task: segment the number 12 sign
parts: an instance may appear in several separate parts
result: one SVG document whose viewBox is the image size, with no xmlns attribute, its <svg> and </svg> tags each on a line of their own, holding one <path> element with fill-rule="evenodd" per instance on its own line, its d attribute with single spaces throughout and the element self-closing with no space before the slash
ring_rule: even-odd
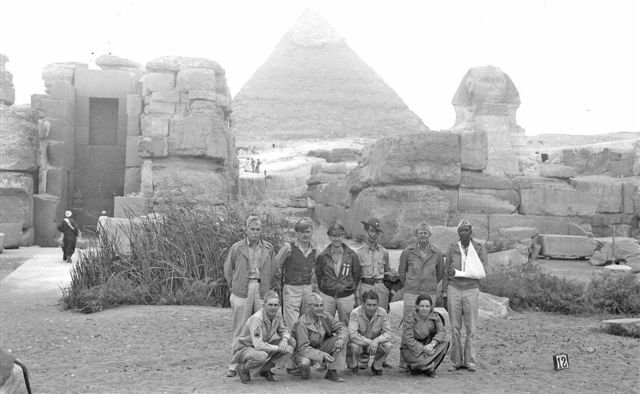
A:
<svg viewBox="0 0 640 394">
<path fill-rule="evenodd" d="M 553 355 L 554 370 L 558 370 L 567 369 L 569 368 L 569 361 L 568 354 L 559 354 Z"/>
</svg>

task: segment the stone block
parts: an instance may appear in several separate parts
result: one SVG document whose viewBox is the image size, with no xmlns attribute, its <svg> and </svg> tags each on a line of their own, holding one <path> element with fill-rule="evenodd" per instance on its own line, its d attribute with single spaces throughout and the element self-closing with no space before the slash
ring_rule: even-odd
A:
<svg viewBox="0 0 640 394">
<path fill-rule="evenodd" d="M 449 247 L 454 243 L 459 242 L 459 236 L 457 232 L 457 227 L 451 227 L 441 226 L 431 226 L 431 230 L 432 234 L 430 240 L 431 245 L 432 245 L 444 255 L 446 255 Z M 412 237 L 410 241 L 404 243 L 408 245 L 408 244 L 415 241 L 415 237 Z"/>
<path fill-rule="evenodd" d="M 488 161 L 488 146 L 487 133 L 483 130 L 464 130 L 460 132 L 461 156 L 461 166 L 463 170 L 482 170 L 486 168 Z"/>
<path fill-rule="evenodd" d="M 612 261 L 613 259 L 629 261 L 640 258 L 640 245 L 639 241 L 633 238 L 625 237 L 615 237 L 615 248 L 613 239 L 610 237 L 604 237 L 595 239 L 600 245 L 599 250 L 605 257 L 607 261 Z"/>
<path fill-rule="evenodd" d="M 577 172 L 575 168 L 563 165 L 557 164 L 542 164 L 539 168 L 540 176 L 544 177 L 564 179 L 568 179 L 573 178 L 577 176 Z"/>
<path fill-rule="evenodd" d="M 200 90 L 215 90 L 216 80 L 215 71 L 210 69 L 191 68 L 182 70 L 177 73 L 176 82 L 176 89 L 179 91 Z"/>
<path fill-rule="evenodd" d="M 21 246 L 22 240 L 22 223 L 14 223 L 0 222 L 0 233 L 4 233 L 4 248 L 8 249 L 17 248 Z"/>
<path fill-rule="evenodd" d="M 13 105 L 15 102 L 15 88 L 4 83 L 0 83 L 0 103 L 2 103 L 8 106 Z"/>
<path fill-rule="evenodd" d="M 38 165 L 37 161 L 39 144 L 38 139 L 38 129 L 37 125 L 29 120 L 28 116 L 28 112 L 0 105 L 0 170 L 7 171 L 21 171 L 28 172 L 35 171 Z"/>
<path fill-rule="evenodd" d="M 180 100 L 180 93 L 177 91 L 161 91 L 157 92 L 153 92 L 151 96 L 151 103 L 155 102 L 170 103 L 177 104 Z"/>
<path fill-rule="evenodd" d="M 129 167 L 125 169 L 124 192 L 125 196 L 131 194 L 136 194 L 140 192 L 141 176 L 141 167 Z"/>
<path fill-rule="evenodd" d="M 396 186 L 370 187 L 360 192 L 351 206 L 345 225 L 350 232 L 358 233 L 362 227 L 360 221 L 372 217 L 378 217 L 382 222 L 382 227 L 385 229 L 380 241 L 385 247 L 392 248 L 402 247 L 405 241 L 414 235 L 415 226 L 422 221 L 426 221 L 432 225 L 446 225 L 449 216 L 451 200 L 447 192 L 433 186 L 423 185 L 415 186 Z"/>
<path fill-rule="evenodd" d="M 447 224 L 448 226 L 456 228 L 460 221 L 464 219 L 469 220 L 472 224 L 472 237 L 475 239 L 489 240 L 489 215 L 477 214 L 455 212 L 451 212 Z"/>
<path fill-rule="evenodd" d="M 73 124 L 70 120 L 66 119 L 47 119 L 50 125 L 49 128 L 49 135 L 48 139 L 56 141 L 65 141 L 75 134 L 75 129 Z M 87 142 L 88 140 L 88 126 L 87 128 Z"/>
<path fill-rule="evenodd" d="M 32 175 L 18 172 L 12 172 L 2 171 L 0 174 L 0 194 L 5 195 L 19 195 L 17 194 L 29 195 L 33 194 L 33 179 Z"/>
<path fill-rule="evenodd" d="M 605 320 L 601 322 L 600 326 L 601 330 L 611 334 L 624 336 L 631 337 L 640 338 L 640 318 L 624 318 L 622 319 L 617 319 Z"/>
<path fill-rule="evenodd" d="M 459 189 L 458 210 L 464 212 L 488 214 L 500 213 L 504 214 L 515 213 L 519 204 L 519 194 L 514 190 L 477 189 L 471 189 L 460 187 Z"/>
<path fill-rule="evenodd" d="M 215 90 L 189 90 L 188 95 L 188 100 L 205 100 L 207 101 L 216 102 L 216 94 Z"/>
<path fill-rule="evenodd" d="M 212 102 L 203 100 L 195 100 L 191 102 L 189 109 L 192 113 L 196 113 L 215 114 L 216 112 L 216 104 Z"/>
<path fill-rule="evenodd" d="M 327 183 L 314 185 L 308 188 L 309 196 L 314 202 L 332 206 L 336 205 L 340 205 L 345 207 L 349 206 L 351 197 L 346 187 L 346 180 L 332 180 Z"/>
<path fill-rule="evenodd" d="M 598 202 L 596 210 L 599 213 L 621 213 L 623 210 L 623 183 L 618 179 L 605 176 L 599 176 L 587 176 L 577 177 L 572 180 L 572 184 L 579 193 Z"/>
<path fill-rule="evenodd" d="M 474 171 L 462 170 L 461 175 L 460 186 L 462 187 L 476 189 L 486 189 L 509 190 L 513 190 L 515 186 L 512 180 L 506 177 L 487 174 L 482 172 Z"/>
<path fill-rule="evenodd" d="M 47 170 L 46 181 L 46 188 L 43 192 L 56 196 L 60 197 L 66 194 L 66 189 L 68 185 L 68 171 L 62 168 L 50 168 Z"/>
<path fill-rule="evenodd" d="M 629 179 L 625 179 L 622 186 L 623 188 L 622 192 L 623 196 L 623 213 L 630 214 L 634 213 L 636 210 L 640 210 L 640 177 L 634 177 Z"/>
<path fill-rule="evenodd" d="M 140 116 L 136 115 L 134 116 L 127 116 L 127 135 L 130 136 L 138 136 L 141 134 L 140 121 Z"/>
<path fill-rule="evenodd" d="M 32 226 L 33 222 L 33 200 L 31 195 L 23 194 L 5 195 L 1 189 L 0 192 L 0 222 L 15 223 L 20 223 L 22 227 L 27 228 Z"/>
<path fill-rule="evenodd" d="M 144 136 L 139 138 L 137 145 L 137 156 L 141 158 L 164 157 L 168 156 L 169 152 L 168 147 L 168 138 L 164 136 Z"/>
<path fill-rule="evenodd" d="M 72 157 L 68 157 L 68 150 L 64 142 L 54 141 L 48 141 L 46 148 L 47 159 L 50 166 L 63 168 L 69 170 L 71 169 L 71 162 Z"/>
<path fill-rule="evenodd" d="M 70 102 L 74 102 L 76 97 L 75 87 L 68 81 L 53 81 L 51 84 L 51 98 L 55 100 L 65 100 Z"/>
<path fill-rule="evenodd" d="M 176 86 L 176 77 L 175 73 L 155 73 L 153 72 L 146 75 L 143 82 L 145 88 L 152 92 L 163 91 L 172 91 Z"/>
<path fill-rule="evenodd" d="M 141 116 L 141 132 L 142 136 L 169 136 L 169 122 L 170 116 L 168 115 L 149 114 Z"/>
<path fill-rule="evenodd" d="M 75 105 L 75 126 L 82 126 L 89 127 L 90 119 L 90 97 L 86 96 L 76 96 Z"/>
<path fill-rule="evenodd" d="M 591 195 L 575 189 L 568 185 L 558 185 L 548 184 L 541 187 L 533 189 L 520 189 L 520 196 L 521 198 L 519 212 L 525 215 L 558 216 L 591 216 L 595 214 L 599 205 L 599 201 Z"/>
<path fill-rule="evenodd" d="M 120 70 L 77 70 L 75 74 L 75 80 L 74 84 L 77 95 L 95 98 L 115 98 L 126 97 L 126 95 L 133 92 L 134 83 L 133 76 L 128 72 Z"/>
<path fill-rule="evenodd" d="M 509 227 L 507 228 L 498 229 L 498 236 L 503 238 L 510 239 L 523 243 L 530 242 L 533 238 L 539 234 L 538 228 L 533 227 Z"/>
<path fill-rule="evenodd" d="M 137 94 L 128 94 L 126 102 L 126 112 L 128 116 L 138 116 L 142 113 L 143 107 L 142 99 L 141 95 Z"/>
<path fill-rule="evenodd" d="M 540 255 L 553 258 L 567 259 L 586 258 L 591 257 L 598 247 L 598 243 L 592 238 L 578 236 L 547 234 L 540 234 L 538 238 L 538 242 L 541 246 Z"/>
<path fill-rule="evenodd" d="M 149 106 L 145 106 L 145 113 L 154 114 L 172 114 L 176 111 L 176 106 L 174 103 L 162 102 L 152 100 Z"/>
<path fill-rule="evenodd" d="M 57 221 L 61 215 L 63 207 L 61 205 L 60 198 L 49 194 L 36 194 L 33 196 L 34 208 L 34 214 L 35 244 L 42 247 L 53 247 L 58 246 L 58 238 L 60 233 L 57 229 Z"/>
<path fill-rule="evenodd" d="M 178 117 L 171 119 L 169 130 L 169 152 L 171 155 L 188 156 L 205 156 L 222 160 L 226 160 L 229 145 L 223 124 L 218 119 L 207 116 L 194 114 L 186 117 Z"/>
<path fill-rule="evenodd" d="M 478 299 L 478 317 L 481 319 L 485 319 L 506 318 L 509 314 L 510 309 L 509 306 L 509 298 L 496 296 L 488 293 L 480 292 Z"/>
<path fill-rule="evenodd" d="M 125 160 L 125 167 L 140 167 L 142 163 L 142 159 L 138 154 L 138 143 L 141 138 L 149 138 L 151 137 L 128 136 L 126 145 Z"/>
<path fill-rule="evenodd" d="M 497 237 L 500 229 L 510 227 L 530 227 L 538 229 L 539 232 L 545 234 L 559 234 L 564 235 L 568 234 L 568 226 L 571 221 L 564 217 L 542 216 L 518 215 L 509 215 L 493 214 L 489 216 L 489 235 L 490 239 Z"/>
<path fill-rule="evenodd" d="M 76 145 L 82 145 L 86 146 L 89 145 L 89 134 L 90 134 L 88 126 L 79 126 L 75 127 L 75 137 L 76 135 L 75 141 Z"/>
<path fill-rule="evenodd" d="M 493 273 L 502 269 L 506 269 L 520 266 L 526 263 L 527 259 L 516 249 L 511 249 L 507 250 L 488 254 L 488 262 L 485 267 L 487 274 Z"/>
<path fill-rule="evenodd" d="M 128 196 L 120 197 L 116 196 L 114 199 L 114 218 L 131 218 L 148 214 L 151 210 L 151 203 L 150 198 L 138 196 Z"/>
<path fill-rule="evenodd" d="M 42 101 L 43 109 L 45 117 L 57 119 L 66 119 L 72 121 L 75 119 L 75 102 L 63 100 L 45 99 Z"/>
<path fill-rule="evenodd" d="M 232 104 L 232 100 L 230 96 L 226 93 L 217 93 L 216 96 L 216 105 L 219 107 L 227 109 L 231 108 Z"/>
<path fill-rule="evenodd" d="M 153 197 L 153 187 L 153 179 L 152 160 L 143 160 L 143 163 L 141 167 L 141 172 L 140 191 L 143 196 Z"/>
<path fill-rule="evenodd" d="M 5 245 L 4 238 L 4 233 L 0 233 L 0 252 L 1 254 L 4 250 L 4 243 Z"/>
</svg>

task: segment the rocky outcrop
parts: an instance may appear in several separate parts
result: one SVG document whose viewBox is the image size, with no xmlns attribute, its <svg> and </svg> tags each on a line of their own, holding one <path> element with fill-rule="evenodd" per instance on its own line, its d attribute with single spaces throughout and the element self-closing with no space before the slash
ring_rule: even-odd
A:
<svg viewBox="0 0 640 394">
<path fill-rule="evenodd" d="M 0 105 L 5 105 L 10 106 L 14 104 L 15 100 L 15 90 L 13 82 L 13 76 L 11 72 L 7 70 L 5 64 L 10 60 L 7 56 L 1 53 L 0 54 Z"/>
</svg>

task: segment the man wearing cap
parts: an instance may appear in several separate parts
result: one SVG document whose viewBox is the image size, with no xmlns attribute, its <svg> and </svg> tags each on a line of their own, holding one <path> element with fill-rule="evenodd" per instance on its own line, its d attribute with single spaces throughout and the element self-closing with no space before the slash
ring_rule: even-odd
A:
<svg viewBox="0 0 640 394">
<path fill-rule="evenodd" d="M 448 248 L 442 289 L 448 306 L 449 317 L 452 329 L 451 351 L 450 355 L 452 366 L 448 371 L 455 371 L 461 369 L 466 369 L 472 372 L 476 371 L 475 344 L 475 334 L 477 325 L 478 315 L 479 280 L 465 277 L 456 276 L 456 270 L 464 272 L 464 266 L 469 258 L 479 259 L 482 264 L 486 266 L 487 259 L 486 248 L 471 238 L 472 226 L 469 220 L 463 219 L 458 225 L 458 233 L 460 241 L 454 243 Z M 464 350 L 461 343 L 461 331 L 463 320 L 466 331 Z"/>
<path fill-rule="evenodd" d="M 324 312 L 323 297 L 314 292 L 306 297 L 309 309 L 306 313 L 301 315 L 299 320 L 294 324 L 293 333 L 297 345 L 292 360 L 298 365 L 302 379 L 309 379 L 311 363 L 327 365 L 326 379 L 336 382 L 341 382 L 345 380 L 338 376 L 338 370 L 345 369 L 346 355 L 346 348 L 348 341 L 348 331 L 345 325 L 338 320 L 331 314 Z"/>
<path fill-rule="evenodd" d="M 65 217 L 62 221 L 56 228 L 62 233 L 63 237 L 62 241 L 63 259 L 64 262 L 73 263 L 71 258 L 75 251 L 76 241 L 80 233 L 78 224 L 72 217 L 72 212 L 68 210 L 65 213 Z"/>
<path fill-rule="evenodd" d="M 365 241 L 363 245 L 355 250 L 360 261 L 361 271 L 361 280 L 358 289 L 358 300 L 363 300 L 362 294 L 371 290 L 378 294 L 379 298 L 379 306 L 386 310 L 388 308 L 389 296 L 389 289 L 384 285 L 383 281 L 385 274 L 390 274 L 389 257 L 389 253 L 382 245 L 378 244 L 377 239 L 382 232 L 379 218 L 372 218 L 366 222 L 362 221 L 365 232 Z"/>
<path fill-rule="evenodd" d="M 359 358 L 363 351 L 367 351 L 371 371 L 374 376 L 378 376 L 383 374 L 383 365 L 392 348 L 390 319 L 385 309 L 378 305 L 378 294 L 374 291 L 366 291 L 362 296 L 362 304 L 354 309 L 351 313 L 348 327 L 350 341 L 348 345 L 347 366 L 353 373 L 357 373 L 359 368 Z"/>
<path fill-rule="evenodd" d="M 283 314 L 286 325 L 291 328 L 298 319 L 300 314 L 304 314 L 308 308 L 305 302 L 306 295 L 313 293 L 315 285 L 314 265 L 317 253 L 316 249 L 312 244 L 313 224 L 310 218 L 302 218 L 293 226 L 297 237 L 293 243 L 285 243 L 276 256 L 275 261 L 276 267 L 272 285 L 276 289 L 282 291 L 282 295 L 284 307 Z"/>
<path fill-rule="evenodd" d="M 280 300 L 276 291 L 270 291 L 265 294 L 263 308 L 251 316 L 244 325 L 238 338 L 234 344 L 232 362 L 237 364 L 236 370 L 242 383 L 251 384 L 251 372 L 256 372 L 270 382 L 277 381 L 271 370 L 278 362 L 285 362 L 293 354 L 296 344 L 284 322 L 279 312 L 280 306 Z"/>
<path fill-rule="evenodd" d="M 354 307 L 355 301 L 355 294 L 361 275 L 361 271 L 359 259 L 356 253 L 343 242 L 345 228 L 339 224 L 333 224 L 327 231 L 331 243 L 319 254 L 315 264 L 315 273 L 321 298 L 323 298 L 325 311 L 333 316 L 337 310 L 339 319 L 344 325 L 348 324 L 349 316 Z"/>
<path fill-rule="evenodd" d="M 230 301 L 233 318 L 233 335 L 232 346 L 235 344 L 248 318 L 262 307 L 262 298 L 271 287 L 271 281 L 274 271 L 274 255 L 273 246 L 265 240 L 261 240 L 262 228 L 261 220 L 256 216 L 250 216 L 246 219 L 245 226 L 246 238 L 233 244 L 230 248 L 224 264 L 224 276 L 231 293 Z M 230 364 L 227 376 L 231 377 L 236 375 L 235 364 Z"/>
<path fill-rule="evenodd" d="M 442 253 L 430 244 L 431 231 L 430 226 L 425 222 L 421 222 L 415 229 L 416 241 L 405 248 L 401 254 L 398 271 L 400 280 L 403 285 L 404 291 L 404 304 L 403 319 L 412 315 L 418 295 L 423 294 L 431 295 L 436 300 L 438 282 L 443 279 L 444 271 L 444 261 Z"/>
</svg>

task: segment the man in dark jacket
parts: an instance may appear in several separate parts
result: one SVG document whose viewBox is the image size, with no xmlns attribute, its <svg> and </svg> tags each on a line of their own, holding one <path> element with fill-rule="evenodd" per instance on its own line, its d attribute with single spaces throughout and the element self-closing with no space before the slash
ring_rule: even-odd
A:
<svg viewBox="0 0 640 394">
<path fill-rule="evenodd" d="M 79 234 L 79 228 L 77 223 L 72 217 L 72 212 L 67 210 L 65 213 L 65 217 L 62 222 L 57 226 L 58 230 L 62 233 L 63 237 L 62 243 L 63 257 L 63 261 L 70 263 L 73 263 L 71 258 L 75 251 L 76 241 Z"/>
<path fill-rule="evenodd" d="M 355 294 L 361 275 L 361 269 L 359 259 L 356 253 L 343 242 L 345 228 L 339 224 L 334 224 L 327 230 L 330 240 L 330 245 L 317 257 L 315 265 L 315 273 L 321 296 L 324 302 L 324 309 L 329 315 L 334 316 L 337 309 L 339 319 L 346 327 L 355 304 Z"/>
</svg>

